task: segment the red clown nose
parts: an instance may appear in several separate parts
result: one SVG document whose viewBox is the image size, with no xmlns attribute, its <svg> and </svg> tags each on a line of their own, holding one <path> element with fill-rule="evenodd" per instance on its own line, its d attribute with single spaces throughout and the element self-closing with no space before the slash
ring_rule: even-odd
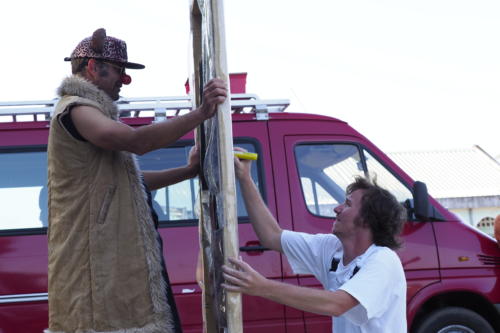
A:
<svg viewBox="0 0 500 333">
<path fill-rule="evenodd" d="M 121 82 L 125 85 L 126 85 L 130 84 L 132 80 L 130 76 L 126 74 L 122 74 L 121 78 Z"/>
</svg>

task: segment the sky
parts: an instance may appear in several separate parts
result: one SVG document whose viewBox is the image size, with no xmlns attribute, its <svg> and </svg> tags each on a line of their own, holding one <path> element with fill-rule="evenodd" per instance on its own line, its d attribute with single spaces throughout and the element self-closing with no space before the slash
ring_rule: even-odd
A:
<svg viewBox="0 0 500 333">
<path fill-rule="evenodd" d="M 247 72 L 247 91 L 265 99 L 291 99 L 289 111 L 322 114 L 342 119 L 359 131 L 385 152 L 467 148 L 477 144 L 494 157 L 500 157 L 500 2 L 496 0 L 360 0 L 354 1 L 322 0 L 226 0 L 224 4 L 228 66 L 230 72 Z M 129 61 L 146 64 L 146 70 L 130 71 L 132 84 L 121 89 L 124 97 L 140 97 L 185 95 L 184 84 L 190 71 L 190 51 L 189 0 L 91 0 L 87 1 L 55 0 L 5 0 L 0 11 L 0 58 L 2 63 L 0 87 L 0 101 L 45 100 L 56 97 L 55 91 L 61 80 L 70 73 L 70 65 L 62 59 L 70 54 L 77 43 L 98 28 L 104 27 L 109 35 L 127 41 Z"/>
</svg>

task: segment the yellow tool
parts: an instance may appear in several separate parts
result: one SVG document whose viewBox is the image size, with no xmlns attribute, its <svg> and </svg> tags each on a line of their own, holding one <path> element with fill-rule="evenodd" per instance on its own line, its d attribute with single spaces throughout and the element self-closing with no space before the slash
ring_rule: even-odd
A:
<svg viewBox="0 0 500 333">
<path fill-rule="evenodd" d="M 257 160 L 258 158 L 258 154 L 256 153 L 245 152 L 239 151 L 234 151 L 235 156 L 239 158 L 240 159 L 253 160 Z"/>
</svg>

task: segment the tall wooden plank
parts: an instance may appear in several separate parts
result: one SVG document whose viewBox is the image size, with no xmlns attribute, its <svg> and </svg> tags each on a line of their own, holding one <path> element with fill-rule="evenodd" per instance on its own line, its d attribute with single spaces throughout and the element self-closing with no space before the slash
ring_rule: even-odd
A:
<svg viewBox="0 0 500 333">
<path fill-rule="evenodd" d="M 237 225 L 236 196 L 234 172 L 230 97 L 219 108 L 215 117 L 204 122 L 197 131 L 197 140 L 201 147 L 201 156 L 202 170 L 200 192 L 201 203 L 200 226 L 200 242 L 204 272 L 203 297 L 203 315 L 206 333 L 221 332 L 237 333 L 242 332 L 241 301 L 240 294 L 227 292 L 219 286 L 223 280 L 221 267 L 228 257 L 237 257 L 239 253 Z M 202 87 L 211 79 L 215 77 L 223 79 L 229 88 L 229 77 L 227 68 L 223 6 L 222 0 L 192 0 L 190 5 L 193 60 L 193 75 L 189 78 L 193 93 L 193 104 L 197 107 L 202 103 Z"/>
</svg>

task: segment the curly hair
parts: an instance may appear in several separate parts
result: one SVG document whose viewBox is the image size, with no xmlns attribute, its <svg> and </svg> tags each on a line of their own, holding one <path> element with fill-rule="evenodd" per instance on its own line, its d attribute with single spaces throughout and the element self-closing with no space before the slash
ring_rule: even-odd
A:
<svg viewBox="0 0 500 333">
<path fill-rule="evenodd" d="M 376 181 L 372 182 L 362 177 L 356 177 L 354 182 L 348 186 L 346 192 L 349 194 L 357 190 L 364 190 L 359 215 L 359 223 L 370 228 L 373 236 L 373 242 L 379 246 L 385 246 L 395 250 L 401 247 L 402 243 L 399 237 L 404 225 L 406 214 L 405 209 L 390 192 L 377 185 Z"/>
</svg>

